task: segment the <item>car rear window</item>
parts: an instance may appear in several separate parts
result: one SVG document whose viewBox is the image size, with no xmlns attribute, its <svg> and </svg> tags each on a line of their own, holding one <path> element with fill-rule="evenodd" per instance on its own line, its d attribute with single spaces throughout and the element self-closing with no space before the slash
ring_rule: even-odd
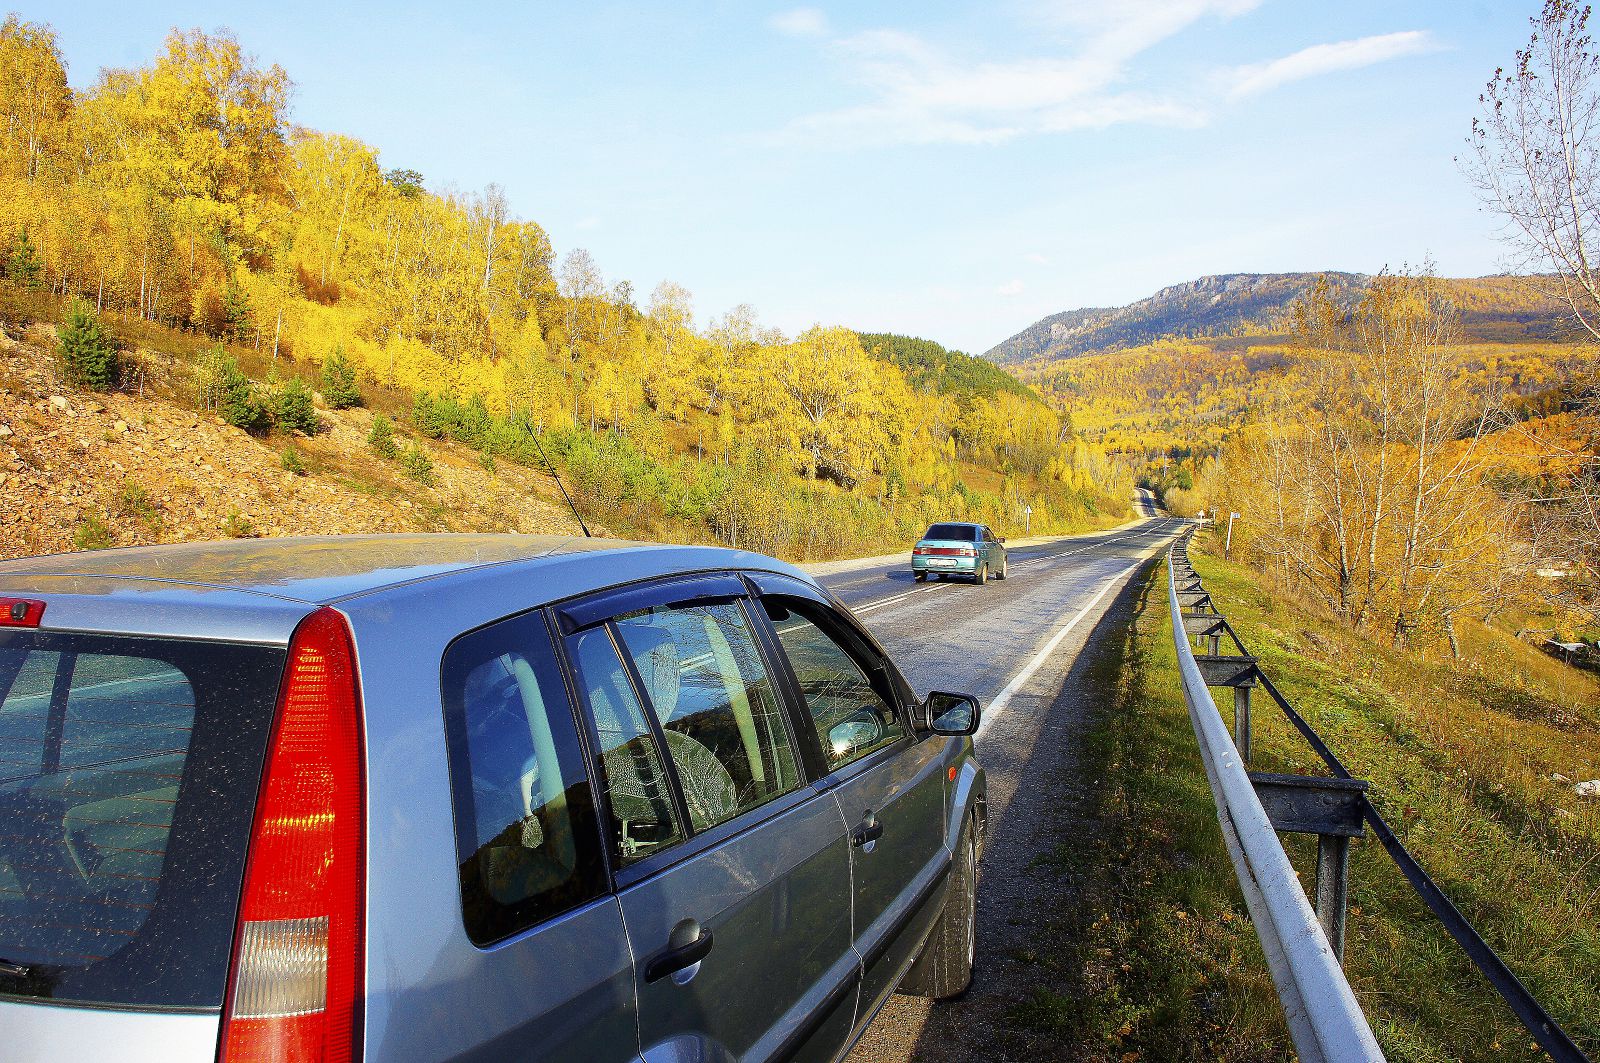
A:
<svg viewBox="0 0 1600 1063">
<path fill-rule="evenodd" d="M 923 539 L 927 540 L 976 541 L 976 529 L 973 525 L 943 523 L 930 526 Z"/>
<path fill-rule="evenodd" d="M 250 821 L 285 655 L 282 648 L 17 630 L 0 634 L 0 996 L 103 1005 L 206 1009 L 218 1007 L 223 998 Z"/>
</svg>

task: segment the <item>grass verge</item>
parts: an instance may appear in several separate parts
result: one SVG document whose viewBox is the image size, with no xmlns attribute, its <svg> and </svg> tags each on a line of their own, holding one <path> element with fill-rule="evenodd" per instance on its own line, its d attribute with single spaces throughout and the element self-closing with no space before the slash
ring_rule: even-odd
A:
<svg viewBox="0 0 1600 1063">
<path fill-rule="evenodd" d="M 1591 677 L 1567 668 L 1490 626 L 1469 624 L 1460 662 L 1396 649 L 1385 640 L 1346 630 L 1322 612 L 1265 590 L 1258 574 L 1197 549 L 1190 554 L 1214 599 L 1269 676 L 1354 773 L 1371 781 L 1375 803 L 1425 868 L 1566 1030 L 1593 1056 L 1600 1048 L 1600 801 L 1575 795 L 1572 782 L 1600 776 L 1600 693 Z M 1543 1054 L 1417 898 L 1379 845 L 1371 839 L 1353 848 L 1347 971 L 1389 1059 L 1396 1061 L 1537 1059 Z M 1258 696 L 1255 769 L 1323 775 L 1321 763 L 1266 698 Z M 1314 839 L 1293 838 L 1288 848 L 1305 882 L 1314 876 Z"/>
<path fill-rule="evenodd" d="M 1572 781 L 1600 777 L 1600 692 L 1591 678 L 1553 662 L 1491 626 L 1470 625 L 1461 662 L 1408 653 L 1341 627 L 1332 618 L 1263 589 L 1258 574 L 1197 550 L 1191 555 L 1206 585 L 1262 666 L 1353 772 L 1372 781 L 1375 802 L 1435 879 L 1587 1053 L 1600 1051 L 1600 801 L 1574 795 Z M 1228 859 L 1180 690 L 1161 566 L 1144 586 L 1137 618 L 1094 666 L 1107 700 L 1085 743 L 1085 769 L 1100 781 L 1082 842 L 1045 855 L 1083 883 L 1082 904 L 1040 946 L 1050 964 L 1075 972 L 1070 985 L 1039 992 L 1011 1015 L 1018 1024 L 1070 1030 L 1085 1058 L 1121 1060 L 1286 1059 L 1293 1051 Z M 1375 840 L 1354 847 L 1347 971 L 1390 1061 L 1533 1060 L 1544 1055 L 1424 907 Z M 1321 763 L 1267 698 L 1257 694 L 1255 769 L 1323 775 Z M 1289 838 L 1288 850 L 1305 883 L 1314 878 L 1314 839 Z"/>
<path fill-rule="evenodd" d="M 1122 630 L 1108 626 L 1085 679 L 1106 697 L 1084 741 L 1083 778 L 1095 781 L 1078 835 L 1040 858 L 1079 887 L 1076 899 L 1040 937 L 1039 956 L 1026 958 L 1055 975 L 1009 1015 L 1021 1027 L 1050 1031 L 1080 1059 L 1121 1061 L 1282 1060 L 1293 1054 L 1277 1001 L 1218 832 L 1215 811 L 1179 689 L 1175 653 L 1165 618 L 1165 566 L 1153 566 L 1142 580 L 1137 616 Z"/>
</svg>

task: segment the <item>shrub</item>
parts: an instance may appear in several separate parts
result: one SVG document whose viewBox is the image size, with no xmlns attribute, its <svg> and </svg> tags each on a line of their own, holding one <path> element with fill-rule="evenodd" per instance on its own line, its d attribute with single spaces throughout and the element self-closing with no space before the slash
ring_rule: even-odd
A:
<svg viewBox="0 0 1600 1063">
<path fill-rule="evenodd" d="M 306 476 L 308 469 L 298 450 L 290 446 L 281 453 L 281 465 L 284 470 L 298 476 Z"/>
<path fill-rule="evenodd" d="M 87 302 L 75 299 L 68 307 L 58 334 L 59 349 L 65 376 L 73 385 L 99 391 L 109 390 L 116 385 L 119 374 L 119 362 L 116 342 Z"/>
<path fill-rule="evenodd" d="M 132 481 L 127 481 L 117 496 L 117 508 L 122 515 L 137 520 L 153 533 L 159 529 L 162 523 L 161 511 L 143 486 Z"/>
<path fill-rule="evenodd" d="M 398 448 L 393 436 L 392 424 L 386 416 L 380 413 L 374 416 L 372 427 L 368 436 L 368 446 L 381 457 L 392 460 L 398 456 Z"/>
<path fill-rule="evenodd" d="M 401 458 L 402 467 L 408 476 L 425 486 L 431 486 L 435 483 L 434 466 L 431 458 L 419 446 L 412 444 L 403 454 Z"/>
<path fill-rule="evenodd" d="M 74 530 L 72 542 L 76 550 L 100 550 L 112 546 L 112 534 L 110 526 L 97 515 L 91 514 L 83 519 Z"/>
<path fill-rule="evenodd" d="M 300 377 L 291 377 L 285 385 L 276 391 L 273 397 L 273 416 L 277 427 L 290 431 L 299 431 L 308 436 L 316 435 L 323 427 L 315 411 L 312 390 Z"/>
<path fill-rule="evenodd" d="M 340 410 L 362 405 L 362 397 L 358 387 L 355 367 L 347 358 L 341 346 L 336 348 L 333 354 L 322 366 L 320 383 L 324 398 L 331 409 Z"/>
<path fill-rule="evenodd" d="M 224 519 L 222 527 L 224 534 L 231 538 L 249 538 L 257 536 L 257 529 L 251 520 L 235 507 L 228 513 Z"/>
</svg>

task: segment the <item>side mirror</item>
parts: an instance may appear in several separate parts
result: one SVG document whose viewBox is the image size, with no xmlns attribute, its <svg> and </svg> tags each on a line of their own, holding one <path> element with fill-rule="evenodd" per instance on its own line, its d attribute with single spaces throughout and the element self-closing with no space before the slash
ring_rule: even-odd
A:
<svg viewBox="0 0 1600 1063">
<path fill-rule="evenodd" d="M 1002 544 L 1006 543 L 1006 537 L 998 537 L 997 541 Z"/>
<path fill-rule="evenodd" d="M 956 737 L 973 735 L 979 727 L 981 710 L 977 699 L 970 695 L 948 692 L 936 691 L 930 693 L 923 704 L 923 716 L 931 733 L 936 735 Z"/>
</svg>

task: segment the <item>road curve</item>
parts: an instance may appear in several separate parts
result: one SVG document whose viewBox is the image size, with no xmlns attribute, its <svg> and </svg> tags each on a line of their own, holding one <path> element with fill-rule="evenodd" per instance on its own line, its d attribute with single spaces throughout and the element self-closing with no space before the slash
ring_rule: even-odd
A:
<svg viewBox="0 0 1600 1063">
<path fill-rule="evenodd" d="M 1028 866 L 1039 845 L 1031 821 L 1050 812 L 1037 787 L 1018 787 L 1024 779 L 1071 770 L 1084 716 L 1082 692 L 1065 690 L 1068 674 L 1103 615 L 1136 572 L 1152 561 L 1187 522 L 1149 515 L 1142 521 L 1119 529 L 1011 550 L 1008 578 L 979 587 L 964 581 L 913 583 L 908 558 L 821 574 L 818 579 L 850 606 L 890 652 L 919 693 L 940 689 L 976 694 L 986 709 L 976 748 L 989 776 L 990 844 L 980 868 L 979 949 L 998 948 L 1015 933 L 1012 903 L 1029 892 Z M 878 1063 L 963 1057 L 925 1039 L 929 1003 L 895 996 L 874 1021 L 847 1063 Z M 981 953 L 975 989 L 982 986 L 986 971 Z M 1150 514 L 1154 503 L 1142 496 L 1140 510 Z"/>
</svg>

